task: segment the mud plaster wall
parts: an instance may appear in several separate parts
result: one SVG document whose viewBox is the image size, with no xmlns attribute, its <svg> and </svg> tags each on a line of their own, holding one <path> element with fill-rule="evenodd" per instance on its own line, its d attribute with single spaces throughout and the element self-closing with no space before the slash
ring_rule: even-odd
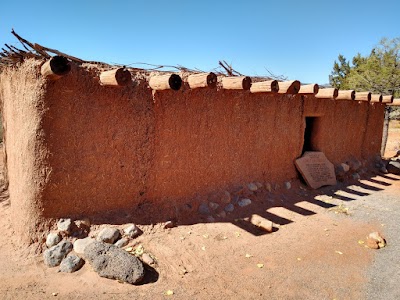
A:
<svg viewBox="0 0 400 300">
<path fill-rule="evenodd" d="M 34 233 L 43 225 L 42 210 L 45 204 L 43 194 L 50 168 L 47 162 L 48 154 L 48 148 L 44 138 L 46 134 L 42 127 L 43 115 L 45 110 L 44 105 L 44 97 L 45 91 L 42 80 L 38 77 L 39 63 L 31 60 L 24 64 L 20 68 L 4 70 L 0 76 L 0 97 L 2 104 L 5 150 L 6 156 L 6 167 L 8 171 L 9 191 L 11 202 L 11 208 L 13 215 L 14 229 L 20 234 L 22 239 L 28 242 L 33 242 Z"/>
<path fill-rule="evenodd" d="M 303 117 L 317 117 L 318 119 L 314 131 L 312 142 L 315 150 L 322 151 L 332 163 L 337 164 L 341 163 L 353 158 L 369 160 L 380 153 L 380 149 L 382 134 L 384 110 L 384 104 L 378 103 L 370 103 L 363 101 L 335 101 L 327 99 L 317 99 L 311 96 L 305 96 Z"/>
<path fill-rule="evenodd" d="M 281 95 L 253 95 L 248 92 L 238 91 L 220 91 L 203 89 L 201 90 L 189 90 L 179 93 L 169 92 L 157 93 L 155 99 L 155 154 L 153 167 L 150 174 L 153 188 L 149 192 L 149 197 L 161 199 L 165 197 L 176 198 L 194 197 L 196 193 L 206 193 L 256 180 L 262 182 L 270 180 L 276 182 L 297 176 L 292 161 L 301 154 L 302 142 L 302 121 L 301 117 L 302 102 L 299 96 Z"/>
<path fill-rule="evenodd" d="M 361 159 L 379 152 L 383 120 L 383 105 L 373 105 L 351 101 L 322 100 L 303 96 L 254 94 L 244 91 L 231 91 L 202 89 L 156 92 L 153 96 L 145 81 L 139 81 L 139 85 L 118 89 L 100 86 L 98 79 L 99 70 L 74 67 L 70 74 L 54 82 L 43 82 L 32 62 L 2 75 L 2 96 L 4 103 L 11 202 L 23 211 L 28 210 L 47 218 L 86 216 L 118 210 L 134 210 L 146 203 L 153 203 L 160 211 L 164 207 L 183 204 L 189 199 L 221 189 L 230 189 L 249 181 L 278 182 L 298 176 L 292 161 L 301 155 L 306 116 L 322 116 L 315 144 L 333 163 L 340 163 L 352 156 Z"/>
</svg>

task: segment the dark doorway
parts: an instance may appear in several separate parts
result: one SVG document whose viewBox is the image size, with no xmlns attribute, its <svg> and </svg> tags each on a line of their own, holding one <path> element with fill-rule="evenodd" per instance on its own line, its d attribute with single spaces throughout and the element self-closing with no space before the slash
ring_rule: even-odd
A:
<svg viewBox="0 0 400 300">
<path fill-rule="evenodd" d="M 315 146 L 313 142 L 315 135 L 317 124 L 318 117 L 306 117 L 305 120 L 306 125 L 304 135 L 304 142 L 302 152 L 303 153 L 306 151 L 316 151 Z"/>
</svg>

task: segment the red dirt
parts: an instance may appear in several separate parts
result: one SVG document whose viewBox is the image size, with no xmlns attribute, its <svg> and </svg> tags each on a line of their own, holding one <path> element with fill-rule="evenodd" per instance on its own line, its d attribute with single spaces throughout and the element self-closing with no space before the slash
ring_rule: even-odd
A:
<svg viewBox="0 0 400 300">
<path fill-rule="evenodd" d="M 261 192 L 250 207 L 243 208 L 243 212 L 237 212 L 225 221 L 180 226 L 165 230 L 158 226 L 143 226 L 144 234 L 134 241 L 134 245 L 142 244 L 146 251 L 154 255 L 157 261 L 156 272 L 147 279 L 147 283 L 137 287 L 101 278 L 87 265 L 74 274 L 57 273 L 57 268 L 47 268 L 43 263 L 41 256 L 32 256 L 33 246 L 29 249 L 16 249 L 16 239 L 10 226 L 11 211 L 7 201 L 0 202 L 0 227 L 2 231 L 0 238 L 0 262 L 2 269 L 0 276 L 0 295 L 5 299 L 83 299 L 208 299 L 359 299 L 363 297 L 364 288 L 367 281 L 366 271 L 376 253 L 358 243 L 370 232 L 384 229 L 377 221 L 366 219 L 361 221 L 341 213 L 335 213 L 319 206 L 342 202 L 323 195 L 317 196 L 321 191 L 306 190 L 294 182 L 291 190 L 281 193 L 272 193 L 267 197 Z M 262 215 L 268 213 L 276 216 L 276 231 L 270 234 L 262 234 L 258 230 L 250 228 L 241 218 L 252 212 Z M 400 183 L 379 177 L 379 180 L 394 184 L 381 193 L 400 193 Z M 171 296 L 165 296 L 167 289 L 175 293 Z M 272 205 L 265 211 L 266 204 L 271 201 Z M 325 188 L 325 192 L 330 192 L 330 188 Z M 256 264 L 264 264 L 261 269 Z"/>
</svg>

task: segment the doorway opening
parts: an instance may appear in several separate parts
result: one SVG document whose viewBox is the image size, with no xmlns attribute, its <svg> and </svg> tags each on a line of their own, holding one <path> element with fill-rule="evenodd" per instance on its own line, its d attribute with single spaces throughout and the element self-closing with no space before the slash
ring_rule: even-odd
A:
<svg viewBox="0 0 400 300">
<path fill-rule="evenodd" d="M 319 118 L 317 117 L 306 117 L 305 120 L 306 127 L 305 128 L 304 137 L 304 141 L 303 145 L 302 154 L 307 151 L 317 151 L 316 147 L 315 146 L 315 140 L 316 134 Z"/>
</svg>

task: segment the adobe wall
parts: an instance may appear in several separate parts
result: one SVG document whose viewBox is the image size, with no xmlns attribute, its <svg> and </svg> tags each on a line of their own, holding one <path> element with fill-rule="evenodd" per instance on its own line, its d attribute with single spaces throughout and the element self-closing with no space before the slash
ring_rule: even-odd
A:
<svg viewBox="0 0 400 300">
<path fill-rule="evenodd" d="M 344 162 L 353 157 L 359 159 L 371 159 L 380 154 L 380 148 L 382 136 L 384 109 L 384 104 L 380 103 L 371 103 L 363 101 L 357 101 L 345 100 L 337 101 L 316 99 L 312 96 L 305 96 L 303 117 L 319 117 L 317 125 L 315 137 L 313 141 L 316 150 L 324 152 L 327 157 L 332 163 L 337 164 Z"/>
<path fill-rule="evenodd" d="M 28 217 L 26 222 L 33 224 L 42 218 L 81 217 L 126 210 L 135 213 L 150 204 L 161 216 L 169 207 L 183 205 L 189 199 L 207 195 L 220 189 L 232 189 L 249 181 L 280 182 L 298 177 L 293 161 L 301 155 L 306 116 L 319 116 L 318 130 L 313 144 L 335 164 L 343 162 L 352 157 L 368 159 L 379 153 L 382 134 L 384 105 L 364 102 L 323 100 L 308 96 L 277 94 L 252 94 L 247 91 L 200 89 L 191 90 L 186 85 L 180 91 L 158 91 L 153 94 L 143 75 L 137 73 L 137 85 L 121 88 L 101 87 L 98 78 L 100 70 L 89 66 L 85 68 L 74 66 L 68 75 L 56 81 L 46 82 L 39 74 L 38 63 L 29 60 L 19 68 L 7 70 L 1 77 L 1 97 L 4 102 L 4 118 L 11 201 L 14 210 L 23 212 Z"/>
<path fill-rule="evenodd" d="M 38 61 L 30 60 L 18 68 L 4 70 L 0 75 L 0 97 L 2 104 L 4 134 L 3 138 L 5 146 L 7 175 L 9 183 L 9 191 L 13 216 L 14 229 L 21 235 L 21 239 L 29 243 L 35 242 L 35 233 L 46 224 L 42 214 L 45 203 L 43 192 L 47 184 L 47 179 L 52 167 L 48 163 L 49 149 L 44 137 L 49 133 L 43 129 L 42 124 L 45 108 L 45 89 L 38 75 L 40 70 Z"/>
<path fill-rule="evenodd" d="M 164 92 L 156 94 L 154 107 L 155 115 L 155 149 L 154 163 L 150 172 L 151 176 L 152 188 L 149 192 L 149 197 L 161 200 L 166 197 L 173 198 L 182 198 L 193 197 L 197 194 L 213 192 L 221 188 L 231 188 L 247 182 L 256 180 L 261 182 L 270 181 L 277 182 L 296 177 L 296 171 L 291 163 L 301 154 L 304 125 L 301 117 L 302 101 L 300 96 L 282 95 L 257 95 L 242 91 L 198 89 L 181 92 Z"/>
</svg>

